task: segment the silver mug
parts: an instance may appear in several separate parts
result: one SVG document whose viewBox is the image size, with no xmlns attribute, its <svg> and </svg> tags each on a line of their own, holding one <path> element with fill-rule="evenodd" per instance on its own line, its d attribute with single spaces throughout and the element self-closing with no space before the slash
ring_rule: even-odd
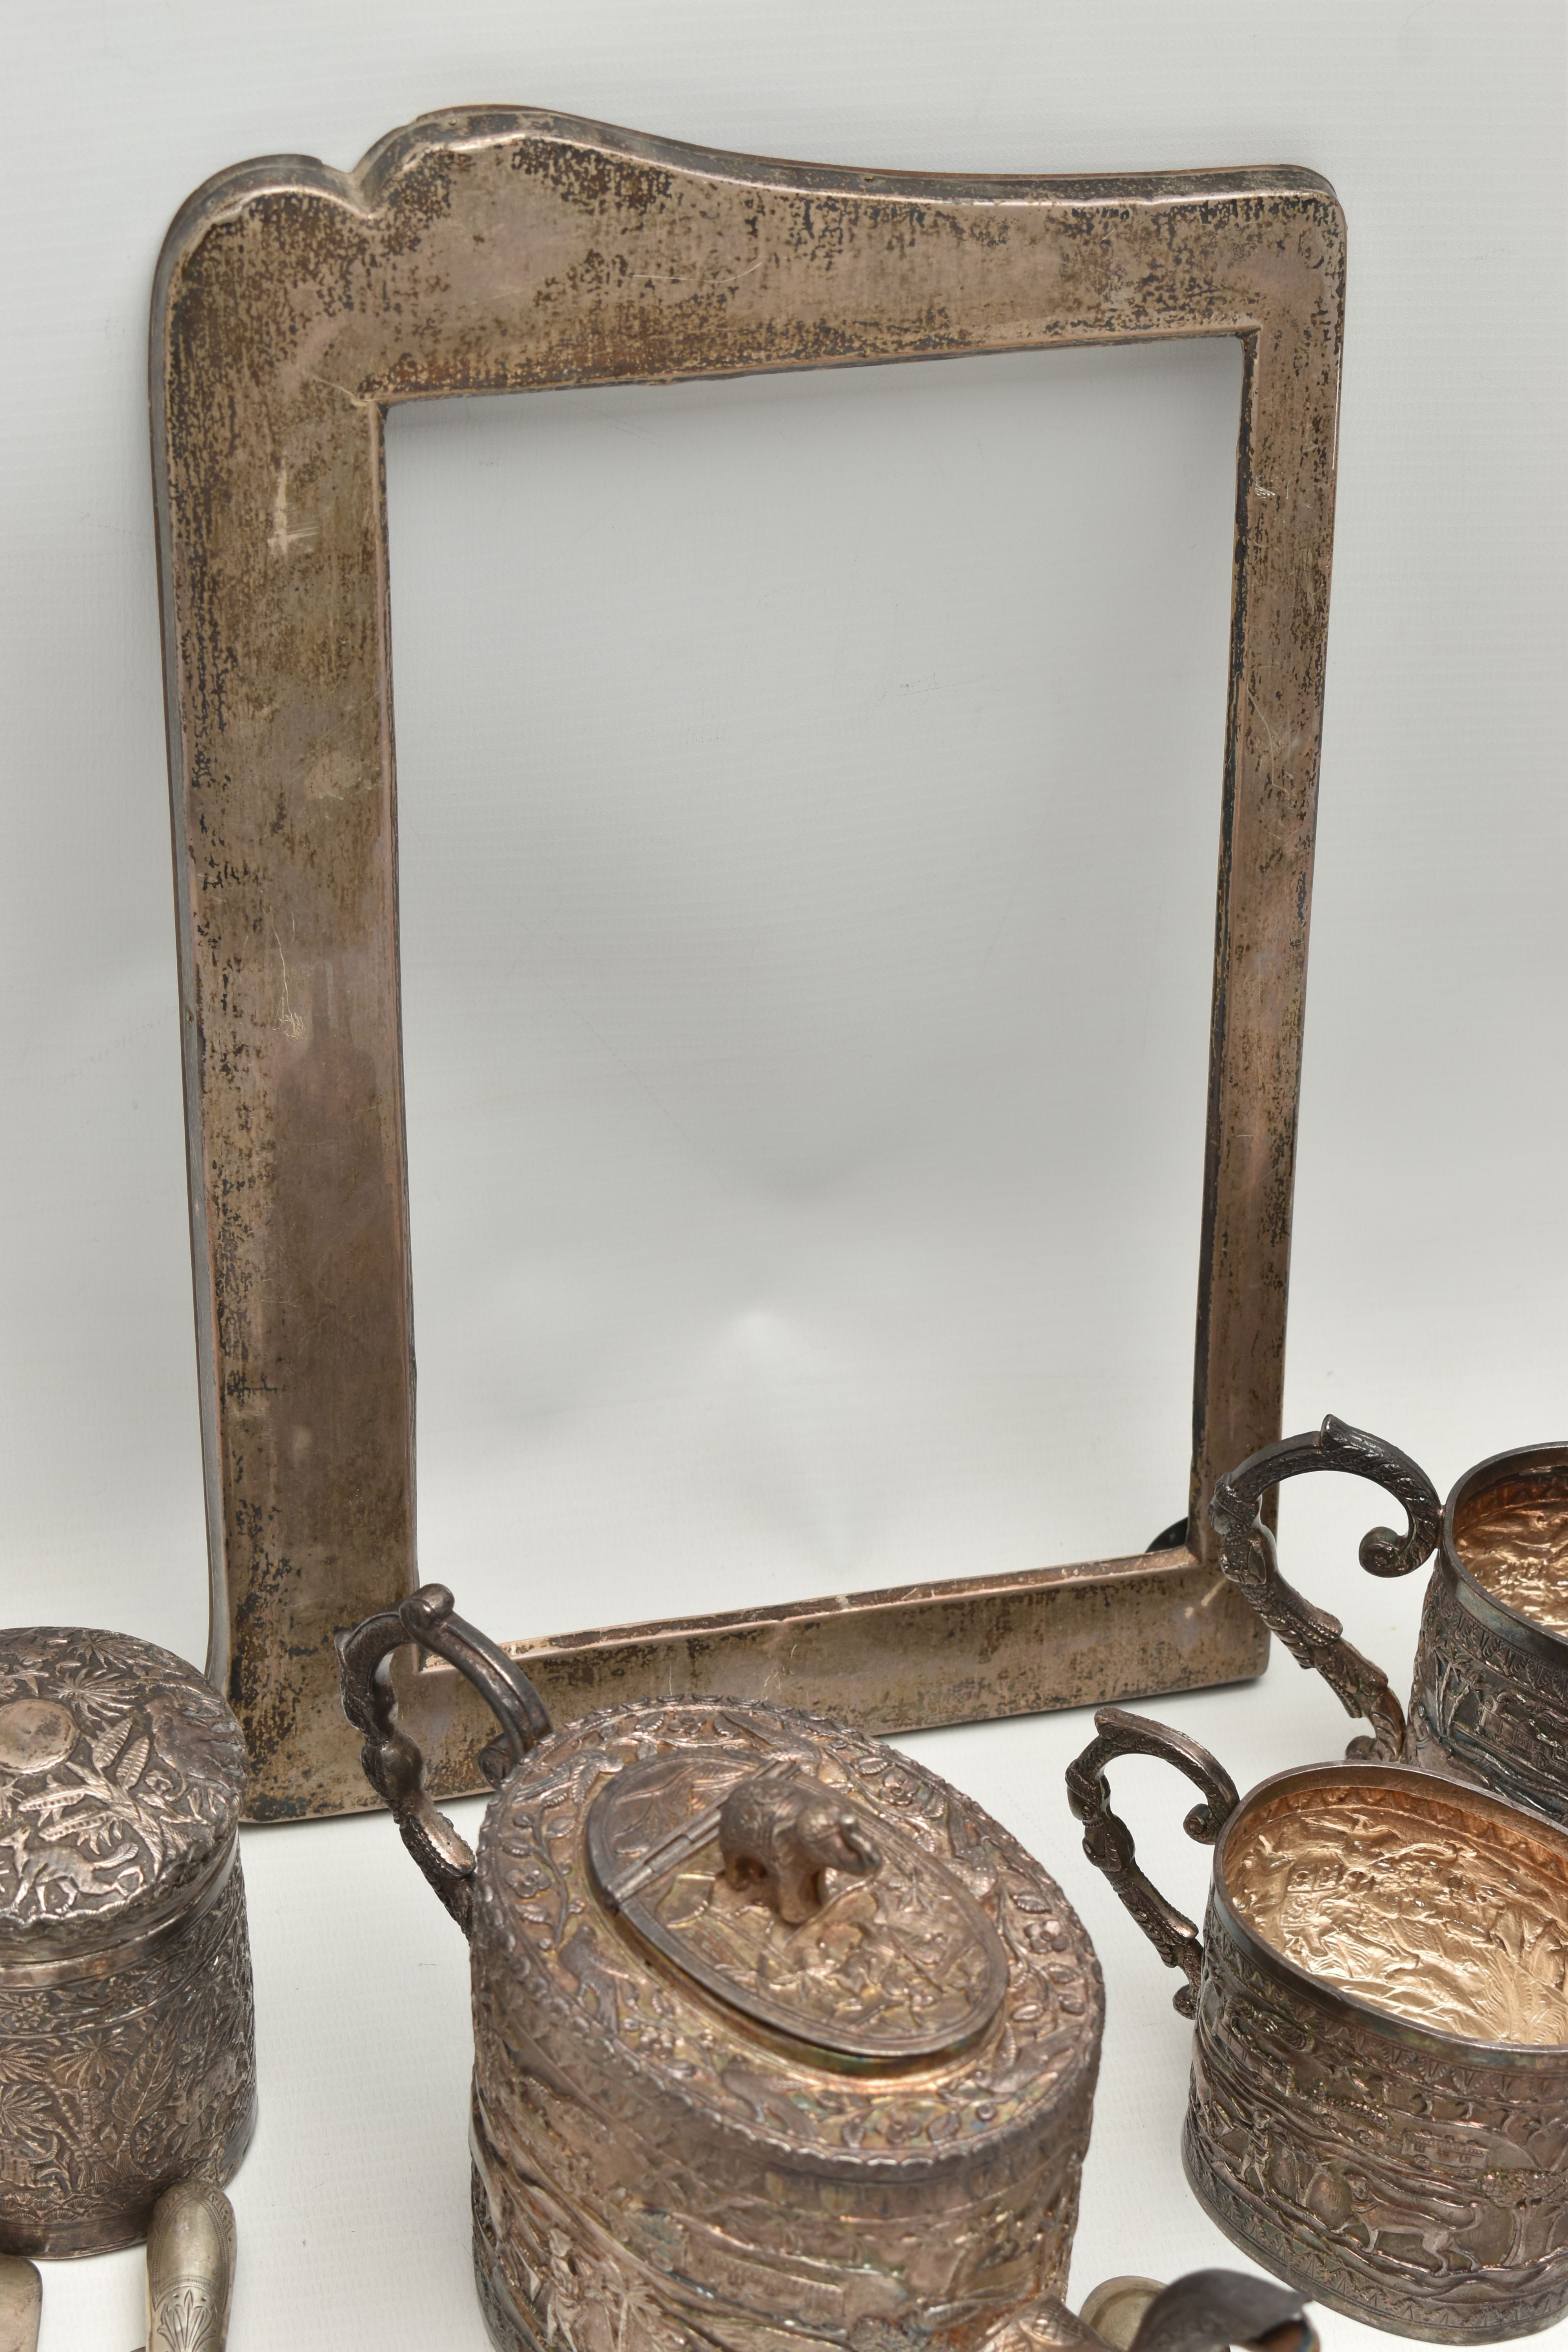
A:
<svg viewBox="0 0 1568 2352">
<path fill-rule="evenodd" d="M 1096 1713 L 1097 1737 L 1067 1772 L 1069 1804 L 1085 1827 L 1085 1850 L 1166 1962 L 1185 1976 L 1173 2005 L 1196 2021 L 1183 2162 L 1197 2199 L 1231 2239 L 1278 2275 L 1331 2306 L 1394 2333 L 1455 2343 L 1493 2342 L 1550 2326 L 1568 2305 L 1568 1834 L 1482 1790 L 1395 1762 L 1321 1764 L 1268 1779 L 1242 1798 L 1215 1758 L 1184 1736 L 1117 1708 Z M 1110 1808 L 1106 1766 L 1126 1753 L 1153 1754 L 1177 1766 L 1204 1793 L 1184 1828 L 1216 1849 L 1203 1937 L 1138 1868 L 1131 1834 Z"/>
</svg>

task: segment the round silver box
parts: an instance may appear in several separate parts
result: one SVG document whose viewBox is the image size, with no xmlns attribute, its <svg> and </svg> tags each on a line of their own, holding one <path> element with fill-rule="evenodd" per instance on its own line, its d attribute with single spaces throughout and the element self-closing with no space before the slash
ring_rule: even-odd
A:
<svg viewBox="0 0 1568 2352">
<path fill-rule="evenodd" d="M 164 1650 L 127 1636 L 70 1627 L 0 1631 L 0 2252 L 52 2257 L 104 2252 L 142 2240 L 161 2191 L 192 2173 L 222 2182 L 237 2168 L 254 2128 L 256 2095 L 252 1990 L 237 1831 L 247 1764 L 233 1713 L 194 1669 Z"/>
</svg>

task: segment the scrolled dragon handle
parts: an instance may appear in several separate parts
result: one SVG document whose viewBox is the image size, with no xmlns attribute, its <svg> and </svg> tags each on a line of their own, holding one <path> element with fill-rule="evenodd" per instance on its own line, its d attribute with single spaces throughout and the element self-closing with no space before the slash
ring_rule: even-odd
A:
<svg viewBox="0 0 1568 2352">
<path fill-rule="evenodd" d="M 1414 1461 L 1391 1444 L 1330 1415 L 1317 1431 L 1284 1439 L 1254 1454 L 1217 1483 L 1209 1504 L 1209 1517 L 1219 1539 L 1219 1566 L 1302 1667 L 1318 1671 L 1335 1692 L 1348 1714 L 1367 1718 L 1373 1731 L 1351 1740 L 1345 1752 L 1352 1758 L 1397 1761 L 1406 1751 L 1406 1719 L 1382 1671 L 1344 1638 L 1340 1620 L 1309 1601 L 1280 1574 L 1275 1538 L 1262 1520 L 1259 1506 L 1264 1496 L 1283 1479 L 1320 1470 L 1342 1471 L 1379 1484 L 1403 1505 L 1410 1523 L 1403 1535 L 1383 1526 L 1372 1528 L 1359 1546 L 1360 1565 L 1377 1577 L 1402 1577 L 1422 1565 L 1436 1545 L 1441 1504 L 1430 1480 Z"/>
<path fill-rule="evenodd" d="M 475 1859 L 468 1843 L 426 1794 L 425 1760 L 417 1743 L 400 1727 L 388 1666 L 394 1654 L 406 1643 L 418 1643 L 454 1664 L 477 1688 L 500 1724 L 502 1737 L 481 1755 L 480 1764 L 496 1782 L 551 1731 L 550 1718 L 538 1692 L 519 1666 L 476 1628 L 456 1614 L 452 1592 L 433 1583 L 336 1638 L 344 1714 L 363 1738 L 362 1766 L 377 1794 L 393 1812 L 405 1845 L 465 1935 L 470 1935 Z"/>
<path fill-rule="evenodd" d="M 1173 1999 L 1177 2013 L 1193 2019 L 1201 1981 L 1205 1951 L 1195 1925 L 1166 1900 L 1138 1865 L 1132 1832 L 1111 1808 L 1107 1766 L 1128 1753 L 1151 1755 L 1171 1763 L 1202 1790 L 1204 1801 L 1184 1819 L 1185 1833 L 1200 1844 L 1213 1845 L 1240 1801 L 1234 1783 L 1216 1758 L 1192 1739 L 1152 1720 L 1113 1706 L 1095 1712 L 1096 1737 L 1066 1770 L 1068 1804 L 1084 1829 L 1085 1855 L 1102 1874 L 1167 1967 L 1181 1969 L 1186 1979 Z"/>
</svg>

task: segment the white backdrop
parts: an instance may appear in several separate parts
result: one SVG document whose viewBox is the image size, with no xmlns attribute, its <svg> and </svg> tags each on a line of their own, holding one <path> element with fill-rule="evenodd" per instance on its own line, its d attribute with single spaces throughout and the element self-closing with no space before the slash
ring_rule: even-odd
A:
<svg viewBox="0 0 1568 2352">
<path fill-rule="evenodd" d="M 389 446 L 423 1562 L 514 1633 L 1138 1549 L 1184 1510 L 1240 362 L 1230 340 L 662 389 L 408 407 L 394 414 Z"/>
<path fill-rule="evenodd" d="M 1233 346 L 1210 344 L 400 411 L 389 432 L 425 1564 L 503 1633 L 1133 1548 L 1183 1508 L 1237 367 Z M 1563 21 L 1535 0 L 973 0 L 962 12 L 894 0 L 457 0 L 439 21 L 407 0 L 89 0 L 7 16 L 2 709 L 5 1619 L 112 1622 L 201 1656 L 205 1593 L 144 382 L 150 272 L 170 214 L 210 171 L 285 149 L 347 165 L 394 123 L 457 101 L 535 102 L 720 147 L 891 167 L 1027 172 L 1299 161 L 1334 181 L 1350 218 L 1350 310 L 1293 1279 L 1287 1425 L 1339 1410 L 1414 1451 L 1442 1486 L 1487 1451 L 1563 1431 Z M 465 2266 L 463 1951 L 378 1821 L 250 1837 L 266 2121 L 235 2192 L 243 2241 L 235 2347 L 479 2346 Z M 1074 2281 L 1226 2258 L 1176 2166 L 1186 2038 L 1162 1973 L 1082 1865 L 1058 1789 L 1085 1717 L 919 1740 L 1059 1870 L 1106 1960 L 1111 2021 Z M 1355 1578 L 1363 1498 L 1312 1482 L 1285 1502 L 1287 1559 L 1395 1676 L 1406 1675 L 1419 1592 Z M 1265 1685 L 1163 1706 L 1247 1780 L 1342 1744 L 1333 1701 L 1277 1657 Z M 45 2348 L 138 2341 L 136 2259 L 50 2270 Z M 1134 1766 L 1131 1817 L 1169 1854 L 1183 1805 Z M 1198 1904 L 1205 1859 L 1189 1848 L 1166 1871 L 1177 1900 Z"/>
</svg>

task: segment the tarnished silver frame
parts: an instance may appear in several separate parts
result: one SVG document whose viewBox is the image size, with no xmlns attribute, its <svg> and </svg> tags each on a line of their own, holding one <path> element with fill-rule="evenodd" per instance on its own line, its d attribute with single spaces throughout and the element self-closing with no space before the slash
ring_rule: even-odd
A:
<svg viewBox="0 0 1568 2352">
<path fill-rule="evenodd" d="M 252 1812 L 282 1819 L 355 1808 L 368 1798 L 335 1697 L 331 1636 L 414 1590 L 413 1369 L 401 1060 L 383 421 L 392 401 L 1188 336 L 1236 335 L 1244 355 L 1189 1507 L 1192 1549 L 519 1645 L 557 1718 L 615 1697 L 719 1691 L 809 1702 L 882 1730 L 1196 1685 L 1257 1673 L 1267 1637 L 1211 1566 L 1205 1505 L 1216 1474 L 1279 1434 L 1300 1043 L 1328 600 L 1343 294 L 1343 220 L 1325 182 L 1293 167 L 1076 179 L 948 177 L 828 169 L 712 153 L 525 109 L 434 115 L 388 137 L 350 174 L 297 157 L 239 165 L 198 191 L 170 229 L 153 297 L 152 385 L 213 1616 L 209 1669 L 238 1710 L 253 1755 Z M 432 1663 L 410 1676 L 404 1709 L 447 1789 L 474 1784 L 480 1723 L 448 1668 Z"/>
</svg>

